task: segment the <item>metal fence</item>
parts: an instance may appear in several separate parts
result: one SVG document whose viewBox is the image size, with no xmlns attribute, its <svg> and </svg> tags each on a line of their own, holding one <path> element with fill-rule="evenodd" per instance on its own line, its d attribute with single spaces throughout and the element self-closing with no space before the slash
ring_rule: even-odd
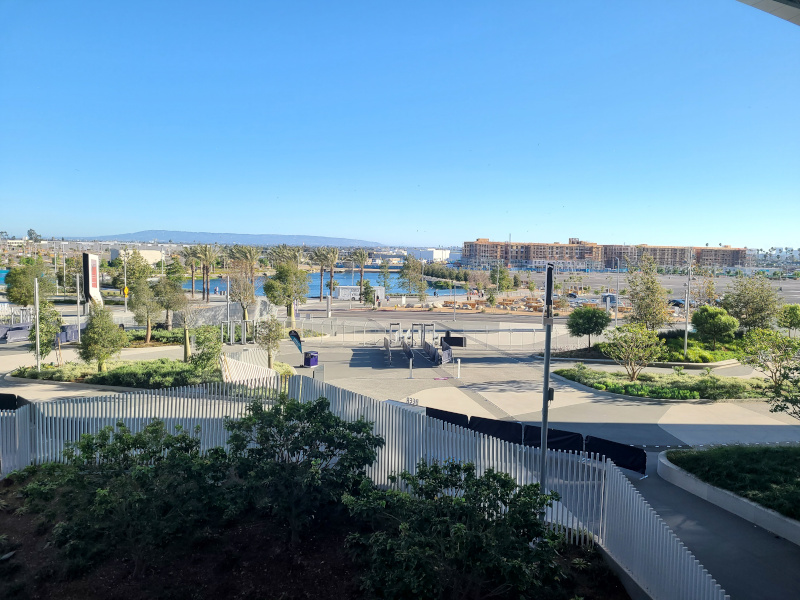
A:
<svg viewBox="0 0 800 600">
<path fill-rule="evenodd" d="M 414 473 L 419 460 L 455 460 L 474 463 L 480 474 L 490 468 L 508 473 L 520 484 L 538 482 L 540 449 L 507 442 L 450 424 L 397 405 L 383 402 L 306 377 L 246 379 L 252 374 L 261 374 L 264 368 L 227 357 L 229 379 L 243 379 L 216 384 L 88 398 L 72 398 L 27 405 L 15 411 L 0 411 L 0 471 L 4 474 L 31 464 L 63 460 L 62 452 L 67 443 L 121 421 L 137 432 L 153 419 L 162 419 L 170 429 L 180 425 L 189 431 L 198 425 L 202 451 L 227 444 L 224 417 L 239 418 L 253 400 L 269 403 L 282 391 L 303 402 L 326 396 L 334 414 L 346 420 L 366 419 L 386 442 L 367 472 L 376 485 L 392 485 L 388 477 L 404 469 Z M 579 544 L 598 543 L 629 572 L 634 581 L 655 599 L 707 599 L 722 600 L 728 596 L 612 463 L 599 456 L 549 450 L 547 454 L 549 478 L 548 486 L 561 496 L 546 515 L 551 526 Z"/>
</svg>

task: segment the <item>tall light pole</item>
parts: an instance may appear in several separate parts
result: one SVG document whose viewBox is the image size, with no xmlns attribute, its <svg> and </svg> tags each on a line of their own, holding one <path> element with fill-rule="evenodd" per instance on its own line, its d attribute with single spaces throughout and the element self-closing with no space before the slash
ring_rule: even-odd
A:
<svg viewBox="0 0 800 600">
<path fill-rule="evenodd" d="M 619 288 L 620 280 L 620 264 L 619 257 L 614 257 L 617 264 L 617 283 L 616 296 L 615 319 L 615 327 L 618 327 L 618 315 L 620 303 L 620 286 Z"/>
<path fill-rule="evenodd" d="M 81 341 L 81 327 L 80 304 L 80 274 L 76 272 L 76 303 L 77 325 L 77 340 L 79 344 Z"/>
<path fill-rule="evenodd" d="M 545 292 L 545 305 L 543 309 L 545 328 L 544 366 L 542 411 L 540 459 L 540 488 L 542 492 L 546 492 L 547 486 L 547 451 L 548 429 L 548 414 L 550 395 L 549 383 L 550 379 L 550 361 L 553 320 L 553 263 L 548 263 L 547 270 Z"/>
<path fill-rule="evenodd" d="M 691 249 L 689 249 L 688 256 L 687 282 L 686 285 L 685 314 L 685 325 L 684 348 L 684 359 L 687 360 L 688 348 L 689 317 L 689 312 L 691 272 L 691 266 L 692 262 L 691 255 Z"/>
<path fill-rule="evenodd" d="M 127 316 L 128 310 L 128 298 L 127 275 L 127 247 L 125 247 L 123 255 L 124 280 L 124 308 Z"/>
<path fill-rule="evenodd" d="M 36 330 L 35 335 L 36 368 L 39 373 L 41 365 L 40 364 L 41 360 L 40 353 L 40 326 L 39 283 L 38 278 L 34 278 L 34 292 L 35 326 Z"/>
</svg>

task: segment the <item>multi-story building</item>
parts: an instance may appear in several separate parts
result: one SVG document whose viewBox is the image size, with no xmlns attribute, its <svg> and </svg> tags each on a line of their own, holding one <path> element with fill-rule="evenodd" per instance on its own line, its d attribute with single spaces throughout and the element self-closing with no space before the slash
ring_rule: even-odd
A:
<svg viewBox="0 0 800 600">
<path fill-rule="evenodd" d="M 494 242 L 482 237 L 473 242 L 464 242 L 461 262 L 466 266 L 483 267 L 499 264 L 519 268 L 543 266 L 548 262 L 579 268 L 614 268 L 618 265 L 624 268 L 628 263 L 637 264 L 645 254 L 652 256 L 657 264 L 666 267 L 684 267 L 691 257 L 694 264 L 707 267 L 744 266 L 749 265 L 747 248 L 733 248 L 729 246 L 709 247 L 631 245 L 601 245 L 571 237 L 568 243 L 548 243 Z"/>
</svg>

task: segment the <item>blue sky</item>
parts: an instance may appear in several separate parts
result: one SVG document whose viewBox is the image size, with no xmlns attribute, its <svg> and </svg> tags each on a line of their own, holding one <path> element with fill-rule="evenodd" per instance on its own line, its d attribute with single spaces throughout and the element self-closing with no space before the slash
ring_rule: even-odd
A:
<svg viewBox="0 0 800 600">
<path fill-rule="evenodd" d="M 526 241 L 564 241 L 570 236 L 603 243 L 800 246 L 800 110 L 800 28 L 733 0 L 571 0 L 567 2 L 454 2 L 152 1 L 122 2 L 0 0 L 0 229 L 21 237 L 30 226 L 45 236 L 92 236 L 150 229 L 324 235 L 369 239 L 389 244 L 452 245 L 480 237 Z"/>
</svg>

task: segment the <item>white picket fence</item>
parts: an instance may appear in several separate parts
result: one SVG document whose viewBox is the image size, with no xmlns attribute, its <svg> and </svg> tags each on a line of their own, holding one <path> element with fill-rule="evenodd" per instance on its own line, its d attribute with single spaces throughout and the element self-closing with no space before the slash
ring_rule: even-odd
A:
<svg viewBox="0 0 800 600">
<path fill-rule="evenodd" d="M 268 377 L 215 384 L 90 398 L 70 398 L 28 405 L 14 411 L 0 411 L 0 474 L 29 465 L 63 460 L 62 453 L 66 443 L 122 420 L 132 431 L 140 431 L 151 419 L 162 419 L 170 429 L 178 425 L 190 431 L 198 425 L 202 451 L 227 444 L 224 417 L 238 418 L 253 399 L 269 403 L 282 391 L 303 402 L 326 396 L 334 414 L 350 422 L 363 417 L 386 442 L 367 472 L 377 485 L 388 486 L 390 475 L 406 470 L 414 473 L 419 460 L 455 460 L 474 463 L 481 474 L 489 468 L 508 473 L 520 484 L 538 482 L 540 449 L 513 444 L 447 423 L 313 379 L 297 376 L 286 378 Z M 599 543 L 632 577 L 653 599 L 723 600 L 728 596 L 645 501 L 616 466 L 599 456 L 548 450 L 548 488 L 557 491 L 561 498 L 546 515 L 551 526 L 574 542 L 584 544 Z M 260 367 L 227 358 L 230 373 L 245 375 Z"/>
</svg>

